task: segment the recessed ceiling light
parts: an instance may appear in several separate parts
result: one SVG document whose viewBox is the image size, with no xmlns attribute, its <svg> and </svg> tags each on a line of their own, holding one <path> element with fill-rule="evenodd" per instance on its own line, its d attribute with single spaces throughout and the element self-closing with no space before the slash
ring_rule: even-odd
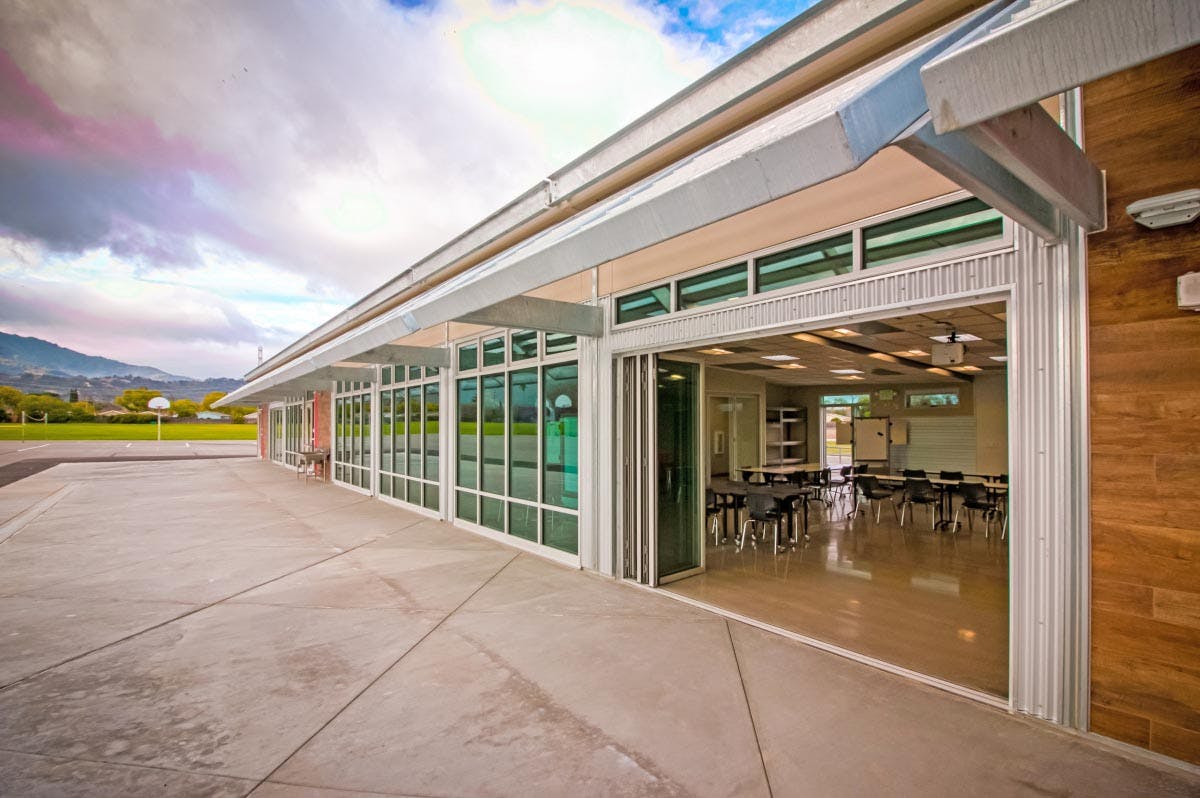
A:
<svg viewBox="0 0 1200 798">
<path fill-rule="evenodd" d="M 874 352 L 869 355 L 869 357 L 886 362 L 893 363 L 897 362 L 897 358 L 895 356 L 880 352 Z"/>
<path fill-rule="evenodd" d="M 796 356 L 785 354 L 775 354 L 771 355 L 761 356 L 762 359 L 773 361 L 792 361 L 800 359 Z"/>
<path fill-rule="evenodd" d="M 913 349 L 909 350 L 897 351 L 891 353 L 893 356 L 901 358 L 910 358 L 915 357 L 928 356 L 928 352 L 918 349 Z"/>
<path fill-rule="evenodd" d="M 950 372 L 944 369 L 935 367 L 925 369 L 929 373 L 934 374 L 942 376 L 951 376 Z"/>
<path fill-rule="evenodd" d="M 822 337 L 808 333 L 799 333 L 791 336 L 793 338 L 800 341 L 825 345 L 826 343 Z"/>
<path fill-rule="evenodd" d="M 978 372 L 982 370 L 980 367 L 972 365 L 964 365 L 962 366 L 954 367 L 954 370 L 961 372 Z"/>
<path fill-rule="evenodd" d="M 710 355 L 724 355 L 733 354 L 730 350 L 714 347 L 712 348 L 697 350 L 700 353 Z"/>
<path fill-rule="evenodd" d="M 861 381 L 865 379 L 864 377 L 860 376 L 840 376 L 836 378 L 840 380 L 853 381 Z"/>
<path fill-rule="evenodd" d="M 824 330 L 819 332 L 819 335 L 829 338 L 834 338 L 855 337 L 860 335 L 860 333 L 849 328 L 843 327 L 829 330 Z"/>
<path fill-rule="evenodd" d="M 672 380 L 676 380 L 676 381 L 685 379 L 684 375 L 679 374 L 675 373 L 671 373 L 673 374 L 668 375 L 668 379 Z"/>
<path fill-rule="evenodd" d="M 801 364 L 795 363 L 786 363 L 782 364 L 779 364 L 774 367 L 784 369 L 803 369 L 807 368 L 806 366 Z"/>
<path fill-rule="evenodd" d="M 1000 362 L 1005 362 L 1009 359 L 1007 355 L 999 355 L 997 356 L 990 356 L 990 359 Z"/>
<path fill-rule="evenodd" d="M 980 337 L 967 333 L 958 332 L 955 336 L 955 342 L 969 342 L 981 340 Z M 948 333 L 947 335 L 931 336 L 931 340 L 943 343 L 950 343 L 950 336 Z"/>
<path fill-rule="evenodd" d="M 831 372 L 835 374 L 850 375 L 862 374 L 863 372 L 857 369 L 832 369 Z"/>
</svg>

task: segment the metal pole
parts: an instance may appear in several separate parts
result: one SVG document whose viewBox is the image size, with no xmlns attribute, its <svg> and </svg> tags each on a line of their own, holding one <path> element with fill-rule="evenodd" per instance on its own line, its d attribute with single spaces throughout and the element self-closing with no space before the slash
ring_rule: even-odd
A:
<svg viewBox="0 0 1200 798">
<path fill-rule="evenodd" d="M 26 415 L 25 411 L 21 411 L 21 442 L 24 443 L 25 441 L 25 431 Z"/>
<path fill-rule="evenodd" d="M 161 443 L 161 412 L 156 412 L 157 441 Z"/>
</svg>

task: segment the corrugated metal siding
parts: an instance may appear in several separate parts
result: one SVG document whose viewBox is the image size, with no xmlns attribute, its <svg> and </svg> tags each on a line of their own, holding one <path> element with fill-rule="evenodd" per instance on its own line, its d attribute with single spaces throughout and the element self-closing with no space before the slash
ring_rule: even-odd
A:
<svg viewBox="0 0 1200 798">
<path fill-rule="evenodd" d="M 956 416 L 944 418 L 912 418 L 897 421 L 908 425 L 908 444 L 902 445 L 892 444 L 890 451 L 893 470 L 908 468 L 924 468 L 932 477 L 942 470 L 976 473 L 976 441 L 977 437 L 976 420 L 973 416 Z"/>
<path fill-rule="evenodd" d="M 733 335 L 764 334 L 779 328 L 792 328 L 801 323 L 817 326 L 828 321 L 845 321 L 848 315 L 892 311 L 899 313 L 909 312 L 914 304 L 961 299 L 965 302 L 1010 287 L 1015 278 L 1018 253 L 1010 250 L 972 259 L 930 265 L 903 271 L 855 272 L 856 279 L 780 296 L 761 296 L 723 304 L 718 308 L 702 313 L 673 314 L 648 322 L 612 331 L 607 343 L 613 353 L 694 345 L 710 339 Z"/>
</svg>

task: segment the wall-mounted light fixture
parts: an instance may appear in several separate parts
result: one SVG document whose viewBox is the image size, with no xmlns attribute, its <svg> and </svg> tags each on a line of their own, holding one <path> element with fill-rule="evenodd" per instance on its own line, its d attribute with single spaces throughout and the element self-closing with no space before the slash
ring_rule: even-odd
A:
<svg viewBox="0 0 1200 798">
<path fill-rule="evenodd" d="M 1127 206 L 1126 210 L 1135 222 L 1148 228 L 1155 229 L 1190 223 L 1200 216 L 1200 189 L 1191 189 L 1140 200 Z"/>
</svg>

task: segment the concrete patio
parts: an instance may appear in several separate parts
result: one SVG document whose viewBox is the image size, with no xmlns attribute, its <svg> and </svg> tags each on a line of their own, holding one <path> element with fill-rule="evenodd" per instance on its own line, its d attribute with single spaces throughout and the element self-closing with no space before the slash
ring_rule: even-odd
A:
<svg viewBox="0 0 1200 798">
<path fill-rule="evenodd" d="M 298 481 L 285 470 L 250 460 L 63 464 L 0 490 L 0 795 L 500 796 L 505 795 L 1135 795 L 1186 796 L 1200 793 L 1200 776 L 1125 755 L 1106 745 L 907 681 L 650 593 L 560 566 L 343 489 Z"/>
</svg>

